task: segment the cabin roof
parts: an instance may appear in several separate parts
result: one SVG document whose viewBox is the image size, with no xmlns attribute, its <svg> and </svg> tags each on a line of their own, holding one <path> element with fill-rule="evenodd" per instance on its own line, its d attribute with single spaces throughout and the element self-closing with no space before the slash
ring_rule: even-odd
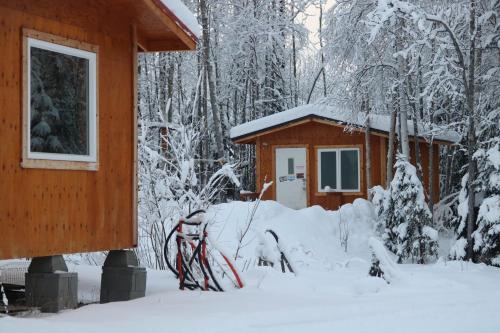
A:
<svg viewBox="0 0 500 333">
<path fill-rule="evenodd" d="M 106 3 L 115 15 L 123 15 L 130 18 L 137 26 L 138 42 L 141 51 L 156 52 L 156 51 L 191 50 L 196 49 L 196 44 L 201 34 L 201 29 L 194 14 L 183 4 L 181 0 L 111 0 Z"/>
<path fill-rule="evenodd" d="M 160 0 L 160 8 L 163 6 L 166 10 L 166 14 L 176 21 L 179 26 L 189 34 L 198 39 L 201 37 L 201 28 L 195 16 L 181 0 Z"/>
<path fill-rule="evenodd" d="M 278 130 L 282 127 L 288 126 L 308 120 L 319 120 L 328 123 L 345 126 L 350 126 L 361 129 L 365 126 L 366 116 L 361 114 L 354 117 L 350 111 L 336 107 L 326 105 L 312 104 L 307 104 L 268 116 L 257 119 L 231 128 L 230 132 L 230 136 L 233 141 L 237 143 L 252 143 L 256 137 L 265 134 L 272 130 Z M 420 124 L 418 129 L 419 137 L 428 138 L 432 133 L 434 141 L 446 143 L 457 143 L 462 138 L 457 132 L 441 127 L 434 125 L 431 131 L 429 126 Z M 376 132 L 388 135 L 390 127 L 390 116 L 386 115 L 370 114 L 370 127 L 372 132 Z M 413 121 L 409 120 L 408 125 L 409 136 L 414 136 Z"/>
</svg>

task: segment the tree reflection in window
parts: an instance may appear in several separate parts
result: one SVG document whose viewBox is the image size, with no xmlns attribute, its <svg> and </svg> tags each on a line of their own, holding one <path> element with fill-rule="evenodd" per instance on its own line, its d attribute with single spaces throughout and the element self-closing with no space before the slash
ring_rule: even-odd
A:
<svg viewBox="0 0 500 333">
<path fill-rule="evenodd" d="M 31 104 L 30 112 L 31 116 L 30 123 L 30 148 L 32 152 L 52 153 L 78 155 L 89 155 L 89 60 L 87 59 L 39 48 L 31 46 L 30 51 L 30 60 L 31 70 L 30 74 Z"/>
</svg>

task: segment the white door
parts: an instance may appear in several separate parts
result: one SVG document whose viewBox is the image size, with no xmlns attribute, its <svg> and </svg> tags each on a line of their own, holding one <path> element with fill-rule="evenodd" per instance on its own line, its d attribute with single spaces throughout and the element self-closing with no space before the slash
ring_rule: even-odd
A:
<svg viewBox="0 0 500 333">
<path fill-rule="evenodd" d="M 307 205 L 307 188 L 306 183 L 307 179 L 306 158 L 306 148 L 276 148 L 276 168 L 277 196 L 276 198 L 278 202 L 288 207 L 295 209 L 305 208 Z"/>
</svg>

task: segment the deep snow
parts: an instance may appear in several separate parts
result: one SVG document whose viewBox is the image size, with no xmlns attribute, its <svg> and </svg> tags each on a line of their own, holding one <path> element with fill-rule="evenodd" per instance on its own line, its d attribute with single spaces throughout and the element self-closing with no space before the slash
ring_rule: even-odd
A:
<svg viewBox="0 0 500 333">
<path fill-rule="evenodd" d="M 389 285 L 382 279 L 367 276 L 370 260 L 369 240 L 372 235 L 371 209 L 367 201 L 359 200 L 352 205 L 344 206 L 340 212 L 329 212 L 317 207 L 294 211 L 271 201 L 261 203 L 249 232 L 245 238 L 237 264 L 244 269 L 245 288 L 221 293 L 178 290 L 176 281 L 170 272 L 148 270 L 147 297 L 133 301 L 107 304 L 93 304 L 54 315 L 31 314 L 24 318 L 0 317 L 0 332 L 161 332 L 312 332 L 464 332 L 496 332 L 500 326 L 500 269 L 469 263 L 442 260 L 430 265 L 397 265 L 398 273 Z M 235 254 L 239 232 L 244 228 L 252 203 L 234 202 L 215 206 L 209 212 L 208 216 L 213 222 L 212 235 L 228 253 Z M 298 271 L 297 276 L 267 267 L 256 267 L 253 262 L 260 239 L 259 234 L 269 226 L 276 231 Z M 87 302 L 96 301 L 99 295 L 100 267 L 71 264 L 70 269 L 79 272 L 79 298 Z M 347 254 L 340 244 L 340 219 L 349 221 L 349 236 Z"/>
</svg>

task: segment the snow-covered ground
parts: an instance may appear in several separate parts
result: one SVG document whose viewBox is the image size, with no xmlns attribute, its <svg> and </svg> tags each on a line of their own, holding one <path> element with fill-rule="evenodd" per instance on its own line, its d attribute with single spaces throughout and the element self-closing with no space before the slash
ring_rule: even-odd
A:
<svg viewBox="0 0 500 333">
<path fill-rule="evenodd" d="M 222 293 L 178 290 L 176 281 L 170 272 L 148 270 L 147 297 L 133 301 L 107 304 L 93 304 L 57 314 L 32 314 L 23 318 L 7 317 L 0 318 L 0 332 L 166 332 L 312 332 L 469 332 L 496 332 L 500 326 L 500 269 L 481 265 L 443 260 L 427 265 L 398 265 L 399 274 L 389 285 L 382 279 L 367 276 L 370 258 L 368 240 L 372 233 L 371 211 L 365 200 L 359 200 L 353 205 L 344 206 L 340 212 L 329 212 L 315 206 L 295 212 L 274 202 L 262 202 L 239 253 L 240 257 L 236 262 L 240 268 L 245 267 L 242 274 L 246 284 L 245 288 Z M 213 206 L 208 215 L 213 222 L 211 233 L 227 253 L 234 254 L 237 247 L 240 231 L 244 229 L 252 204 L 239 202 Z M 277 269 L 255 266 L 256 251 L 262 241 L 262 231 L 268 228 L 275 229 L 298 273 L 295 277 L 292 273 L 283 274 Z M 70 264 L 70 269 L 79 272 L 79 298 L 86 302 L 99 300 L 100 267 Z M 340 243 L 340 231 L 345 229 L 346 220 L 350 226 L 346 253 Z"/>
</svg>

